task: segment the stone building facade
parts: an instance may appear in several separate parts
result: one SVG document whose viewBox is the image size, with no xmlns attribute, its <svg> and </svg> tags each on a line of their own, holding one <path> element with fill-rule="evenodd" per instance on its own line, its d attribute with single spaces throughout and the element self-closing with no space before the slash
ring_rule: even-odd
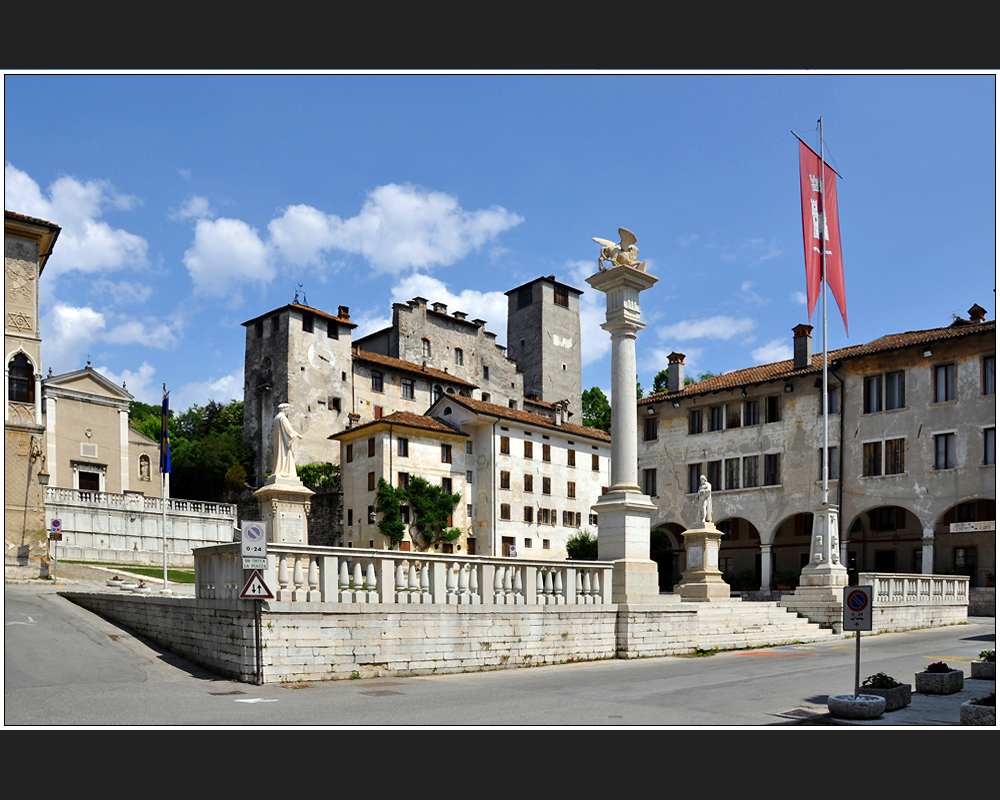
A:
<svg viewBox="0 0 1000 800">
<path fill-rule="evenodd" d="M 968 320 L 960 319 L 949 327 L 887 335 L 869 343 L 829 352 L 828 498 L 840 507 L 840 552 L 852 578 L 859 572 L 966 573 L 974 586 L 984 586 L 995 569 L 995 321 L 985 321 L 983 308 L 973 306 Z M 745 369 L 684 386 L 682 353 L 670 355 L 668 391 L 638 401 L 639 471 L 643 487 L 658 507 L 652 521 L 654 557 L 661 565 L 661 587 L 670 588 L 684 568 L 681 533 L 695 523 L 698 476 L 705 474 L 712 483 L 716 524 L 725 531 L 719 565 L 730 579 L 742 574 L 764 589 L 797 574 L 808 558 L 813 511 L 822 502 L 823 430 L 822 353 L 812 353 L 811 328 L 802 324 L 794 329 L 794 359 Z"/>
<path fill-rule="evenodd" d="M 61 230 L 53 223 L 5 210 L 4 341 L 4 557 L 5 573 L 32 578 L 48 574 L 47 543 L 44 514 L 45 459 L 39 302 L 38 282 Z"/>
</svg>

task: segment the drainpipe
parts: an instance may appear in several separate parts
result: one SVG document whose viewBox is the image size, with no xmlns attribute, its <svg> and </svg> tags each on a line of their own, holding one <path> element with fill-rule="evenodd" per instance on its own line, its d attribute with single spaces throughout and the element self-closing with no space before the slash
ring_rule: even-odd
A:
<svg viewBox="0 0 1000 800">
<path fill-rule="evenodd" d="M 840 422 L 838 462 L 838 488 L 837 493 L 838 517 L 838 538 L 841 544 L 841 562 L 846 569 L 849 562 L 848 541 L 844 539 L 843 530 L 844 530 L 842 513 L 843 509 L 844 475 L 843 471 L 845 444 L 844 434 L 845 430 L 845 383 L 842 377 L 833 366 L 828 366 L 828 371 L 835 376 L 841 389 L 840 408 Z M 824 398 L 823 402 L 828 402 L 828 398 Z"/>
</svg>

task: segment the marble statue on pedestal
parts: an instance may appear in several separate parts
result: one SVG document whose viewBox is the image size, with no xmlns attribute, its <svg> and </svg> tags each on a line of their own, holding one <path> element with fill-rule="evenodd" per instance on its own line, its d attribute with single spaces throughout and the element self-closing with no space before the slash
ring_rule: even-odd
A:
<svg viewBox="0 0 1000 800">
<path fill-rule="evenodd" d="M 291 406 L 286 403 L 282 403 L 274 420 L 273 431 L 274 466 L 273 475 L 277 477 L 297 477 L 294 455 L 294 443 L 296 439 L 301 439 L 302 435 L 293 429 L 287 417 L 287 411 Z"/>
<path fill-rule="evenodd" d="M 699 508 L 699 520 L 702 526 L 713 523 L 713 509 L 711 492 L 712 488 L 705 475 L 701 475 L 697 497 Z"/>
<path fill-rule="evenodd" d="M 604 239 L 592 237 L 594 241 L 602 246 L 598 262 L 599 270 L 605 270 L 604 262 L 609 261 L 613 267 L 626 266 L 634 268 L 642 272 L 646 272 L 646 262 L 638 262 L 638 250 L 635 244 L 637 240 L 633 232 L 623 228 L 618 228 L 621 239 L 620 244 Z"/>
</svg>

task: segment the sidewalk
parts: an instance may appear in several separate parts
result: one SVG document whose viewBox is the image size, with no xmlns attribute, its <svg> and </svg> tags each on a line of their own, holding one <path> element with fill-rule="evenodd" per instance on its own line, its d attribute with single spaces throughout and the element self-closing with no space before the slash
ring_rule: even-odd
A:
<svg viewBox="0 0 1000 800">
<path fill-rule="evenodd" d="M 995 681 L 987 680 L 976 680 L 966 677 L 962 691 L 949 695 L 933 695 L 912 693 L 911 704 L 901 709 L 885 713 L 877 720 L 848 720 L 829 717 L 829 724 L 835 725 L 870 726 L 960 726 L 960 705 L 966 701 L 988 695 L 996 690 Z"/>
</svg>

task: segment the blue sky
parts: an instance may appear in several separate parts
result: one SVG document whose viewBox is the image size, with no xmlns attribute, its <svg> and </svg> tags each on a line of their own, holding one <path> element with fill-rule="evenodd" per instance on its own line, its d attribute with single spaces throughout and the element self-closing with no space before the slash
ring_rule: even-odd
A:
<svg viewBox="0 0 1000 800">
<path fill-rule="evenodd" d="M 545 274 L 582 289 L 583 386 L 610 390 L 609 338 L 601 328 L 603 302 L 584 281 L 597 269 L 598 238 L 616 239 L 619 226 L 632 229 L 658 283 L 640 297 L 646 327 L 636 339 L 640 381 L 647 391 L 673 349 L 685 353 L 687 373 L 722 372 L 791 357 L 792 326 L 807 321 L 795 132 L 815 148 L 823 116 L 827 159 L 841 173 L 838 189 L 850 339 L 830 297 L 829 347 L 858 344 L 888 333 L 943 326 L 978 302 L 995 319 L 996 239 L 996 76 L 992 74 L 8 74 L 3 75 L 5 208 L 58 223 L 64 229 L 42 278 L 43 368 L 60 373 L 91 363 L 145 402 L 156 403 L 166 382 L 174 409 L 242 397 L 243 321 L 292 301 L 298 289 L 313 307 L 332 312 L 347 304 L 359 336 L 389 324 L 392 304 L 419 295 L 480 318 L 505 342 L 506 290 Z M 813 349 L 822 347 L 817 306 Z"/>
</svg>

